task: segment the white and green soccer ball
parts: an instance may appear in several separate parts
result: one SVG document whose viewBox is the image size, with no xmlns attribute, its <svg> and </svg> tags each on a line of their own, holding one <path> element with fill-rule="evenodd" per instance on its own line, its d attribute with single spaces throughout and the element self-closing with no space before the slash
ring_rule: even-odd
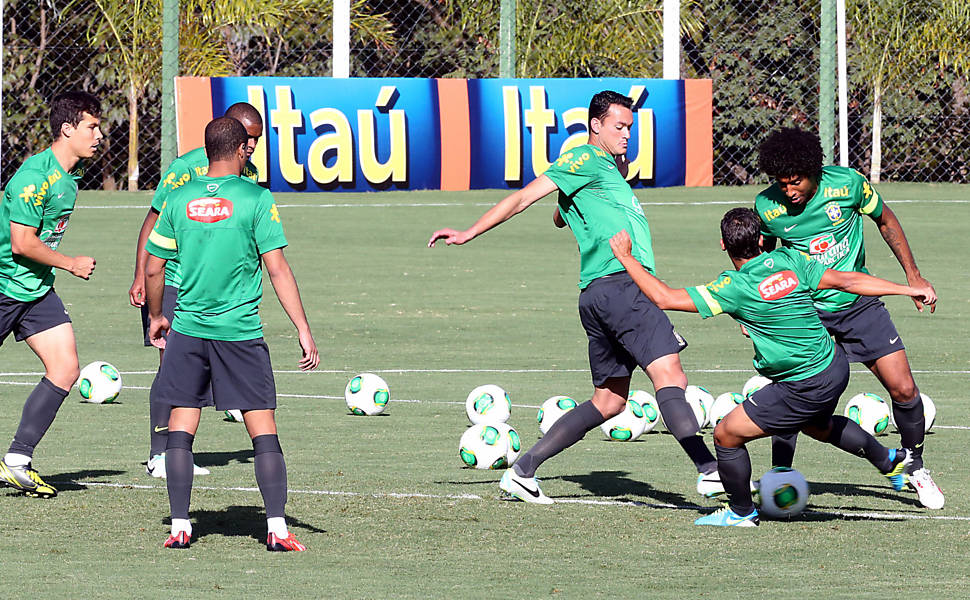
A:
<svg viewBox="0 0 970 600">
<path fill-rule="evenodd" d="M 693 411 L 698 422 L 699 428 L 703 428 L 709 425 L 709 412 L 715 400 L 714 396 L 706 389 L 702 387 L 693 385 L 688 385 L 685 390 L 686 399 Z"/>
<path fill-rule="evenodd" d="M 516 461 L 521 451 L 521 440 L 519 435 L 515 429 L 510 425 L 506 423 L 498 423 L 490 425 L 499 430 L 500 435 L 507 438 L 506 467 L 511 467 Z"/>
<path fill-rule="evenodd" d="M 387 383 L 378 375 L 371 373 L 363 373 L 351 378 L 345 389 L 345 399 L 349 410 L 355 415 L 363 416 L 364 415 L 371 416 L 383 413 L 389 401 L 389 388 Z"/>
<path fill-rule="evenodd" d="M 511 400 L 509 394 L 502 388 L 493 384 L 486 384 L 475 388 L 470 392 L 466 400 L 466 414 L 472 424 L 489 423 L 506 423 L 510 417 L 511 411 Z"/>
<path fill-rule="evenodd" d="M 459 455 L 464 465 L 477 469 L 503 469 L 508 467 L 511 437 L 501 423 L 496 424 L 480 423 L 468 428 L 461 437 L 459 444 Z"/>
<path fill-rule="evenodd" d="M 876 436 L 886 434 L 890 423 L 890 407 L 880 396 L 870 393 L 863 393 L 853 396 L 847 403 L 844 413 L 846 417 L 855 422 L 864 430 L 871 435 Z"/>
<path fill-rule="evenodd" d="M 647 425 L 647 420 L 642 407 L 637 401 L 628 399 L 623 411 L 601 424 L 600 427 L 607 439 L 615 441 L 634 441 L 644 433 Z"/>
<path fill-rule="evenodd" d="M 244 419 L 241 410 L 237 409 L 229 409 L 224 411 L 225 421 L 243 423 Z"/>
<path fill-rule="evenodd" d="M 920 395 L 923 403 L 924 423 L 925 432 L 929 432 L 935 422 L 937 415 L 937 409 L 932 399 L 921 391 Z M 890 419 L 893 426 L 896 426 L 893 413 L 890 410 Z"/>
<path fill-rule="evenodd" d="M 81 370 L 77 384 L 80 395 L 85 402 L 99 404 L 113 402 L 118 396 L 122 388 L 122 379 L 118 370 L 112 365 L 103 361 L 96 361 L 87 365 Z"/>
<path fill-rule="evenodd" d="M 779 519 L 788 518 L 800 514 L 806 506 L 809 496 L 809 486 L 803 475 L 796 470 L 785 467 L 775 467 L 762 476 L 758 485 L 760 500 L 759 514 L 770 518 Z"/>
<path fill-rule="evenodd" d="M 646 420 L 646 425 L 644 429 L 643 434 L 651 432 L 661 420 L 659 406 L 654 396 L 647 392 L 642 390 L 634 390 L 629 393 L 629 399 L 635 401 L 640 405 Z"/>
<path fill-rule="evenodd" d="M 715 398 L 714 402 L 709 415 L 710 426 L 716 426 L 725 417 L 738 405 L 744 402 L 745 398 L 742 394 L 735 392 L 726 392 Z"/>
<path fill-rule="evenodd" d="M 773 382 L 772 380 L 766 377 L 759 375 L 755 375 L 747 380 L 742 389 L 741 395 L 746 399 L 765 386 Z"/>
<path fill-rule="evenodd" d="M 537 413 L 537 421 L 541 434 L 545 435 L 555 422 L 567 412 L 573 409 L 577 406 L 577 402 L 570 397 L 561 395 L 552 397 L 543 402 Z"/>
</svg>

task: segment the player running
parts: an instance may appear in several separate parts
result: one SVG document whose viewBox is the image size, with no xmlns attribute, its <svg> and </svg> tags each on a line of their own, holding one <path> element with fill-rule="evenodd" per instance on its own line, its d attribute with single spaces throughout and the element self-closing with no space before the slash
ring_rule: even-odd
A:
<svg viewBox="0 0 970 600">
<path fill-rule="evenodd" d="M 136 258 L 133 281 L 129 291 L 129 301 L 132 306 L 141 307 L 142 321 L 145 346 L 151 346 L 148 335 L 148 309 L 145 302 L 145 268 L 148 258 L 145 244 L 171 192 L 197 177 L 207 173 L 209 163 L 204 146 L 176 158 L 161 176 L 150 207 L 140 230 L 136 247 Z M 150 450 L 145 472 L 156 478 L 166 478 L 164 454 L 167 439 L 169 407 L 153 402 L 154 393 L 150 392 Z M 240 121 L 247 131 L 247 158 L 251 156 L 262 133 L 263 127 L 262 117 L 256 108 L 246 102 L 239 102 L 229 107 L 224 115 Z M 178 260 L 171 260 L 166 263 L 163 314 L 171 323 L 181 280 L 180 266 Z M 256 166 L 247 161 L 241 175 L 255 182 L 259 180 Z M 195 465 L 195 475 L 208 475 L 210 470 Z M 160 362 L 165 351 L 159 349 Z"/>
<path fill-rule="evenodd" d="M 193 479 L 193 441 L 210 388 L 217 410 L 240 409 L 252 440 L 256 478 L 267 512 L 267 549 L 273 551 L 306 550 L 287 529 L 284 513 L 287 490 L 286 469 L 275 422 L 276 392 L 268 348 L 264 340 L 257 306 L 262 298 L 262 262 L 284 310 L 297 329 L 302 355 L 298 365 L 304 371 L 316 368 L 319 360 L 296 283 L 282 250 L 287 244 L 277 208 L 269 191 L 239 176 L 249 156 L 246 129 L 235 119 L 224 117 L 210 121 L 205 130 L 206 152 L 209 158 L 208 173 L 194 178 L 171 194 L 147 241 L 146 292 L 150 318 L 149 337 L 154 346 L 167 350 L 155 382 L 156 401 L 171 408 L 165 462 L 172 521 L 171 534 L 164 547 L 188 548 L 193 532 L 188 513 Z M 172 323 L 163 315 L 164 271 L 170 259 L 179 260 L 182 277 Z"/>
<path fill-rule="evenodd" d="M 729 413 L 713 430 L 719 472 L 729 500 L 729 506 L 696 520 L 694 524 L 751 527 L 760 523 L 750 490 L 751 465 L 745 442 L 770 435 L 802 431 L 816 439 L 869 460 L 899 491 L 904 485 L 904 469 L 912 460 L 910 449 L 886 449 L 856 423 L 833 413 L 849 380 L 849 366 L 843 349 L 834 343 L 815 310 L 812 300 L 815 290 L 839 290 L 866 296 L 906 295 L 923 304 L 934 305 L 937 297 L 931 285 L 903 286 L 858 272 L 835 271 L 793 249 L 783 248 L 763 254 L 758 215 L 746 207 L 729 210 L 720 223 L 722 249 L 726 250 L 736 270 L 723 272 L 711 283 L 685 289 L 673 289 L 649 274 L 631 254 L 630 237 L 623 231 L 610 241 L 614 252 L 642 291 L 661 309 L 700 313 L 705 319 L 725 312 L 746 328 L 755 349 L 754 368 L 762 375 L 773 380 Z"/>
<path fill-rule="evenodd" d="M 547 171 L 523 188 L 502 199 L 467 230 L 441 229 L 432 234 L 428 246 L 442 239 L 447 244 L 464 244 L 518 214 L 548 194 L 557 191 L 559 211 L 578 241 L 581 258 L 579 313 L 588 337 L 588 352 L 594 391 L 592 399 L 569 411 L 501 477 L 500 489 L 525 502 L 548 504 L 554 502 L 542 492 L 534 475 L 541 463 L 581 440 L 586 433 L 625 409 L 632 373 L 639 365 L 651 379 L 665 424 L 698 469 L 697 490 L 704 496 L 723 494 L 715 459 L 699 434 L 698 424 L 685 397 L 686 378 L 678 355 L 687 345 L 664 314 L 640 292 L 609 249 L 610 236 L 625 228 L 632 232 L 634 257 L 649 270 L 654 270 L 654 259 L 648 222 L 636 197 L 618 167 L 617 158 L 625 155 L 633 119 L 631 99 L 610 90 L 595 94 L 589 104 L 589 143 L 563 153 Z"/>
<path fill-rule="evenodd" d="M 820 141 L 814 134 L 793 128 L 774 131 L 766 138 L 759 151 L 759 167 L 776 182 L 757 196 L 755 206 L 765 238 L 777 238 L 785 246 L 805 253 L 826 267 L 840 271 L 866 272 L 863 214 L 872 219 L 903 269 L 908 283 L 916 287 L 933 287 L 921 275 L 899 220 L 864 176 L 854 170 L 836 166 L 824 166 Z M 938 510 L 944 506 L 944 495 L 925 467 L 922 458 L 925 433 L 923 402 L 913 377 L 902 341 L 883 302 L 877 298 L 862 297 L 840 290 L 820 290 L 812 295 L 822 322 L 845 352 L 849 361 L 862 363 L 870 369 L 890 395 L 894 419 L 904 448 L 912 450 L 913 462 L 908 468 L 906 478 L 924 507 Z M 773 464 L 791 467 L 794 450 L 795 436 L 773 440 Z M 917 309 L 922 309 L 921 300 L 914 298 Z M 774 247 L 774 241 L 769 239 L 767 247 Z"/>
<path fill-rule="evenodd" d="M 53 289 L 55 267 L 87 281 L 95 267 L 95 259 L 85 256 L 71 257 L 57 251 L 75 206 L 78 188 L 77 181 L 84 173 L 82 159 L 92 158 L 103 139 L 100 124 L 101 105 L 96 97 L 80 90 L 59 94 L 52 101 L 49 121 L 54 140 L 49 148 L 27 159 L 7 184 L 0 209 L 0 222 L 7 224 L 0 231 L 0 343 L 13 331 L 16 341 L 24 341 L 43 363 L 45 374 L 26 400 L 19 425 L 9 450 L 0 462 L 0 483 L 33 497 L 50 498 L 57 495 L 57 490 L 43 480 L 32 466 L 33 451 L 51 425 L 60 406 L 79 376 L 79 367 L 73 327 L 64 305 Z"/>
</svg>

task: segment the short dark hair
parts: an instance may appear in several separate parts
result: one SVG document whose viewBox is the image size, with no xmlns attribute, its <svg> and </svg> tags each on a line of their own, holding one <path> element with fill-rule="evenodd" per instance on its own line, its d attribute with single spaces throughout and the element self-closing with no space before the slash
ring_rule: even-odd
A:
<svg viewBox="0 0 970 600">
<path fill-rule="evenodd" d="M 610 90 L 605 90 L 597 93 L 591 98 L 588 110 L 588 123 L 591 123 L 592 119 L 603 120 L 608 113 L 610 106 L 615 104 L 628 108 L 632 108 L 633 103 L 632 99 L 626 96 Z"/>
<path fill-rule="evenodd" d="M 207 156 L 210 161 L 231 159 L 239 147 L 247 143 L 248 135 L 243 125 L 236 119 L 229 117 L 220 117 L 209 122 L 205 129 L 205 147 Z"/>
<path fill-rule="evenodd" d="M 101 104 L 95 95 L 82 91 L 69 91 L 56 95 L 51 102 L 51 107 L 49 119 L 52 134 L 55 139 L 60 138 L 62 124 L 67 123 L 75 127 L 83 120 L 83 113 L 87 113 L 96 118 L 100 118 L 101 110 Z"/>
<path fill-rule="evenodd" d="M 242 121 L 244 119 L 254 123 L 263 124 L 262 116 L 256 108 L 247 102 L 237 102 L 229 107 L 223 116 Z"/>
<path fill-rule="evenodd" d="M 816 176 L 821 172 L 823 165 L 823 153 L 819 138 L 813 133 L 796 128 L 782 128 L 770 133 L 759 148 L 759 166 L 764 173 L 773 178 L 797 176 Z"/>
<path fill-rule="evenodd" d="M 762 252 L 758 244 L 760 233 L 760 220 L 757 214 L 751 208 L 739 207 L 728 210 L 723 217 L 720 224 L 721 238 L 730 257 L 742 259 L 753 258 Z"/>
</svg>

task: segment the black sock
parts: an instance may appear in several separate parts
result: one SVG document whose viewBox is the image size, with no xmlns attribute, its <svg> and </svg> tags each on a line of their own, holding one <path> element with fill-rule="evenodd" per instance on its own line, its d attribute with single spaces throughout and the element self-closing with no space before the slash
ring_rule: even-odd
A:
<svg viewBox="0 0 970 600">
<path fill-rule="evenodd" d="M 905 404 L 892 402 L 893 415 L 901 440 L 901 446 L 912 451 L 913 462 L 906 471 L 911 472 L 923 468 L 923 462 L 922 458 L 925 434 L 925 425 L 924 408 L 921 395 L 917 392 L 913 400 Z"/>
<path fill-rule="evenodd" d="M 171 410 L 171 406 L 157 401 L 155 397 L 155 383 L 154 380 L 149 394 L 150 422 L 150 451 L 149 458 L 164 453 L 167 446 L 168 426 Z"/>
<path fill-rule="evenodd" d="M 750 458 L 746 447 L 730 448 L 720 446 L 715 443 L 715 450 L 717 457 L 717 465 L 722 484 L 728 496 L 730 509 L 740 516 L 747 516 L 755 510 L 750 488 L 751 470 Z"/>
<path fill-rule="evenodd" d="M 287 498 L 287 478 L 285 462 L 277 434 L 264 434 L 253 438 L 255 477 L 264 502 L 267 518 L 280 517 L 286 516 L 284 510 Z"/>
<path fill-rule="evenodd" d="M 188 512 L 190 502 L 194 471 L 194 459 L 192 449 L 194 436 L 184 431 L 173 431 L 168 434 L 168 443 L 165 454 L 167 485 L 172 519 L 189 519 Z"/>
<path fill-rule="evenodd" d="M 857 423 L 843 416 L 836 415 L 832 417 L 833 426 L 827 442 L 846 452 L 865 458 L 881 472 L 885 473 L 890 470 L 889 450 L 880 444 L 876 439 L 861 428 Z"/>
<path fill-rule="evenodd" d="M 792 467 L 796 447 L 798 432 L 788 434 L 771 436 L 772 464 L 773 467 Z"/>
<path fill-rule="evenodd" d="M 576 443 L 584 437 L 587 432 L 601 424 L 606 420 L 597 408 L 590 401 L 586 401 L 575 408 L 565 413 L 534 446 L 519 458 L 514 465 L 515 472 L 524 477 L 533 477 L 536 470 L 544 461 Z"/>
<path fill-rule="evenodd" d="M 19 454 L 31 457 L 36 446 L 47 432 L 68 392 L 55 385 L 44 376 L 32 391 L 25 402 L 20 423 L 12 443 L 9 448 L 10 453 Z"/>
<path fill-rule="evenodd" d="M 656 391 L 656 398 L 665 426 L 675 437 L 696 467 L 699 473 L 707 474 L 713 472 L 717 467 L 717 462 L 701 436 L 699 427 L 692 409 L 686 400 L 685 391 L 679 387 L 669 386 Z"/>
</svg>

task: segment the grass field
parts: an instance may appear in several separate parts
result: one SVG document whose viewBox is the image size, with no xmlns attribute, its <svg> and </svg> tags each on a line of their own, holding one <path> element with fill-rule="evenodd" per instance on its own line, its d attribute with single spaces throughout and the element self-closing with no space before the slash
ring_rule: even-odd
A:
<svg viewBox="0 0 970 600">
<path fill-rule="evenodd" d="M 758 598 L 792 594 L 817 598 L 895 598 L 904 594 L 954 598 L 970 596 L 967 540 L 970 535 L 970 474 L 966 468 L 970 415 L 964 400 L 970 361 L 966 340 L 970 303 L 970 281 L 965 272 L 970 207 L 966 186 L 886 185 L 881 188 L 905 227 L 923 272 L 941 297 L 936 314 L 918 314 L 907 299 L 886 299 L 909 353 L 917 381 L 939 408 L 938 423 L 927 439 L 926 462 L 947 494 L 946 509 L 931 513 L 919 507 L 912 492 L 897 493 L 864 461 L 802 438 L 795 464 L 807 477 L 813 490 L 808 512 L 791 522 L 765 522 L 757 531 L 695 528 L 692 520 L 720 504 L 697 497 L 692 467 L 670 434 L 654 432 L 633 443 L 606 442 L 598 431 L 543 466 L 538 475 L 557 504 L 547 508 L 498 500 L 498 472 L 461 469 L 456 445 L 466 426 L 463 399 L 476 384 L 495 383 L 510 391 L 514 406 L 511 420 L 528 448 L 537 438 L 536 407 L 550 395 L 565 394 L 583 400 L 590 392 L 585 337 L 576 312 L 578 260 L 573 236 L 552 226 L 549 198 L 464 248 L 425 248 L 431 230 L 445 226 L 465 227 L 501 196 L 500 192 L 277 195 L 290 244 L 288 251 L 323 359 L 318 372 L 298 373 L 296 336 L 267 283 L 262 313 L 277 375 L 281 440 L 289 467 L 289 525 L 311 551 L 278 555 L 264 551 L 265 523 L 252 471 L 251 446 L 243 428 L 207 410 L 195 444 L 197 462 L 211 468 L 211 476 L 196 478 L 192 509 L 197 539 L 189 551 L 164 551 L 168 505 L 164 483 L 146 476 L 149 389 L 158 353 L 142 346 L 138 314 L 127 302 L 137 231 L 149 202 L 149 193 L 83 193 L 61 250 L 96 257 L 98 270 L 88 283 L 59 272 L 56 287 L 74 319 L 81 363 L 107 359 L 124 373 L 125 388 L 116 405 L 87 405 L 72 391 L 35 456 L 35 466 L 63 492 L 48 502 L 0 491 L 0 557 L 7 589 L 40 588 L 46 598 L 262 597 L 285 594 L 296 598 L 541 597 Z M 705 283 L 730 266 L 717 244 L 717 222 L 730 205 L 751 205 L 754 188 L 650 190 L 639 192 L 652 228 L 659 272 L 672 286 Z M 752 373 L 750 346 L 727 316 L 704 321 L 693 315 L 670 314 L 677 328 L 691 344 L 681 357 L 690 381 L 718 393 L 737 390 Z M 41 373 L 39 361 L 11 336 L 0 352 L 0 441 L 11 439 L 26 395 Z M 361 371 L 378 372 L 390 383 L 392 402 L 383 417 L 350 417 L 341 396 L 348 378 Z M 869 222 L 869 266 L 874 273 L 901 280 L 899 266 Z M 883 391 L 873 377 L 856 364 L 847 394 Z M 768 468 L 768 442 L 750 445 L 756 475 Z M 649 381 L 639 372 L 633 386 L 649 389 Z M 895 431 L 881 441 L 897 443 Z"/>
</svg>

